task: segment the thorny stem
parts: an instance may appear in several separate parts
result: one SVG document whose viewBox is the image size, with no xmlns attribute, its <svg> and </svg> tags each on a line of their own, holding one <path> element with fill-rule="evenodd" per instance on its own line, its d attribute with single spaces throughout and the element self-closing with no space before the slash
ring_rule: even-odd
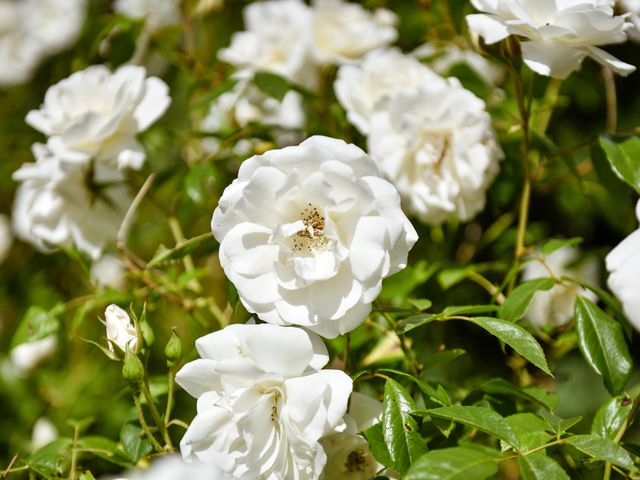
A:
<svg viewBox="0 0 640 480">
<path fill-rule="evenodd" d="M 147 423 L 145 419 L 140 400 L 139 393 L 134 391 L 133 395 L 135 407 L 141 427 L 149 440 L 158 453 L 163 453 L 166 451 L 164 449 L 156 439 L 151 432 Z"/>
</svg>

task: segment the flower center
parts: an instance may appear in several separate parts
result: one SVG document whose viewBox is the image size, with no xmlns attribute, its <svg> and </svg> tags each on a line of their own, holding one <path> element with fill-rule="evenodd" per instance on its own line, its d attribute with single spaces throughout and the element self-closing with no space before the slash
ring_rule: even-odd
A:
<svg viewBox="0 0 640 480">
<path fill-rule="evenodd" d="M 296 233 L 293 237 L 293 250 L 297 252 L 308 253 L 313 253 L 319 250 L 325 250 L 330 247 L 331 241 L 324 236 L 325 223 L 325 219 L 319 212 L 316 206 L 314 208 L 310 202 L 308 206 L 299 213 L 304 224 L 304 228 Z"/>
<path fill-rule="evenodd" d="M 350 452 L 347 458 L 345 466 L 346 466 L 348 472 L 352 473 L 355 472 L 366 472 L 366 467 L 368 462 L 366 453 L 361 449 L 357 449 Z"/>
</svg>

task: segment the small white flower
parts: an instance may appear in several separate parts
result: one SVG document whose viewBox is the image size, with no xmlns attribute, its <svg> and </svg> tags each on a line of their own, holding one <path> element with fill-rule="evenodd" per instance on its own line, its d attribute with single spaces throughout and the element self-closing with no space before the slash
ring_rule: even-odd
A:
<svg viewBox="0 0 640 480">
<path fill-rule="evenodd" d="M 145 19 L 147 26 L 152 30 L 156 30 L 169 25 L 173 25 L 179 23 L 181 19 L 179 0 L 115 0 L 113 7 L 114 11 L 127 17 L 139 20 Z"/>
<path fill-rule="evenodd" d="M 109 254 L 103 256 L 91 265 L 91 272 L 94 282 L 99 286 L 112 288 L 116 290 L 120 290 L 124 287 L 125 281 L 125 269 L 123 264 L 119 257 Z"/>
<path fill-rule="evenodd" d="M 575 299 L 579 296 L 583 296 L 593 301 L 597 300 L 595 293 L 569 283 L 561 285 L 556 285 L 549 291 L 539 291 L 535 293 L 525 318 L 530 324 L 539 327 L 551 326 L 555 327 L 565 325 L 573 319 Z M 569 276 L 597 286 L 599 277 L 599 270 L 598 263 L 595 258 L 588 258 L 581 262 L 573 265 L 579 258 L 580 251 L 574 247 L 564 247 L 553 252 L 544 259 L 546 266 L 538 260 L 534 260 L 526 264 L 523 270 L 522 280 L 525 281 L 550 276 L 549 268 L 555 277 Z"/>
<path fill-rule="evenodd" d="M 275 150 L 252 157 L 242 164 L 236 180 L 226 188 L 212 218 L 212 231 L 220 243 L 219 258 L 226 275 L 235 285 L 246 308 L 268 323 L 304 326 L 328 338 L 348 332 L 364 321 L 381 289 L 382 279 L 404 268 L 409 250 L 417 239 L 417 234 L 399 207 L 400 199 L 393 185 L 381 178 L 375 163 L 359 148 L 336 139 L 315 135 L 298 146 Z"/>
<path fill-rule="evenodd" d="M 0 265 L 6 259 L 9 253 L 11 247 L 13 243 L 13 235 L 10 222 L 7 216 L 0 214 Z"/>
<path fill-rule="evenodd" d="M 136 328 L 132 322 L 128 313 L 116 305 L 112 304 L 105 309 L 106 334 L 108 341 L 108 346 L 111 351 L 114 352 L 113 344 L 117 345 L 124 352 L 128 346 L 131 351 L 136 351 L 138 344 L 138 340 Z"/>
<path fill-rule="evenodd" d="M 266 71 L 278 74 L 292 81 L 308 85 L 310 80 L 310 53 L 311 9 L 300 0 L 271 0 L 249 4 L 243 11 L 245 31 L 233 33 L 231 45 L 219 52 L 219 59 L 251 72 Z"/>
<path fill-rule="evenodd" d="M 427 223 L 439 224 L 452 216 L 466 222 L 484 208 L 486 191 L 498 172 L 502 152 L 496 142 L 490 116 L 485 110 L 484 102 L 462 87 L 456 79 L 449 79 L 445 82 L 434 82 L 397 95 L 393 100 L 378 105 L 371 121 L 371 129 L 368 139 L 368 149 L 387 177 L 397 188 L 408 211 Z"/>
<path fill-rule="evenodd" d="M 46 417 L 40 417 L 35 423 L 32 430 L 31 451 L 35 451 L 57 439 L 58 437 L 58 431 L 54 424 Z"/>
<path fill-rule="evenodd" d="M 236 478 L 307 480 L 319 479 L 327 457 L 319 441 L 323 436 L 345 429 L 344 418 L 353 381 L 343 372 L 336 370 L 320 370 L 328 361 L 327 351 L 319 337 L 298 328 L 262 324 L 258 325 L 232 325 L 197 340 L 196 347 L 202 358 L 186 364 L 176 375 L 176 382 L 197 399 L 197 414 L 180 443 L 184 459 L 195 459 L 214 464 Z"/>
<path fill-rule="evenodd" d="M 353 391 L 350 399 L 348 412 L 345 418 L 346 430 L 323 438 L 321 442 L 327 456 L 327 463 L 324 470 L 323 480 L 369 480 L 374 477 L 375 473 L 383 467 L 373 457 L 369 449 L 369 445 L 365 438 L 358 434 L 380 421 L 382 410 L 382 405 L 379 401 Z"/>
<path fill-rule="evenodd" d="M 445 82 L 443 79 L 413 57 L 404 54 L 397 49 L 382 49 L 369 52 L 358 65 L 344 65 L 339 68 L 334 86 L 335 93 L 339 101 L 347 112 L 347 118 L 364 135 L 369 134 L 371 119 L 375 106 L 383 100 L 395 97 L 401 92 L 413 91 L 422 85 Z"/>
<path fill-rule="evenodd" d="M 271 131 L 278 146 L 286 146 L 291 144 L 291 140 L 299 136 L 290 130 L 298 130 L 304 127 L 305 119 L 301 96 L 298 92 L 292 91 L 287 92 L 281 102 L 266 95 L 260 91 L 247 80 L 243 79 L 231 91 L 223 93 L 211 104 L 207 115 L 200 124 L 200 128 L 203 132 L 224 133 L 234 128 L 246 126 L 254 122 L 271 127 Z M 219 151 L 221 144 L 219 140 L 213 137 L 205 137 L 202 144 L 205 151 L 209 153 L 215 153 Z M 242 140 L 249 140 L 250 149 L 244 148 L 246 144 L 236 143 L 233 149 L 235 153 L 240 155 L 249 153 L 252 149 L 254 141 L 247 139 Z"/>
<path fill-rule="evenodd" d="M 23 343 L 15 347 L 10 353 L 10 358 L 11 362 L 19 374 L 23 375 L 27 374 L 43 361 L 49 357 L 55 352 L 57 345 L 57 337 L 54 335 L 50 335 L 41 339 Z"/>
<path fill-rule="evenodd" d="M 640 331 L 640 228 L 629 235 L 606 256 L 606 268 L 609 273 L 608 285 L 611 290 L 621 302 L 625 314 L 635 328 Z M 640 222 L 640 200 L 636 207 L 636 216 Z"/>
<path fill-rule="evenodd" d="M 395 28 L 396 16 L 391 11 L 384 9 L 378 9 L 374 12 L 370 12 L 357 3 L 352 3 L 341 0 L 313 0 L 313 49 L 315 58 L 321 63 L 348 63 L 357 60 L 369 51 L 379 48 L 388 46 L 396 40 L 397 32 Z"/>
<path fill-rule="evenodd" d="M 12 218 L 14 231 L 17 237 L 30 243 L 46 253 L 56 248 L 70 248 L 74 246 L 95 260 L 99 258 L 105 246 L 115 241 L 116 234 L 131 199 L 120 172 L 108 170 L 95 164 L 95 172 L 87 165 L 70 164 L 53 155 L 45 145 L 35 143 L 33 150 L 37 163 L 25 163 L 12 175 L 14 180 L 22 182 L 17 191 L 14 201 Z"/>
<path fill-rule="evenodd" d="M 86 11 L 86 0 L 26 0 L 16 1 L 0 0 L 0 86 L 24 83 L 30 79 L 43 57 L 55 54 L 71 46 L 76 40 L 82 28 Z"/>
<path fill-rule="evenodd" d="M 469 27 L 483 37 L 486 43 L 491 44 L 515 34 L 526 39 L 521 43 L 523 60 L 534 71 L 542 75 L 563 79 L 579 68 L 582 61 L 588 56 L 619 74 L 627 75 L 635 71 L 635 67 L 619 60 L 596 46 L 625 42 L 627 38 L 625 31 L 633 26 L 626 20 L 626 16 L 613 16 L 614 0 L 472 0 L 473 5 L 484 14 L 467 15 Z"/>
<path fill-rule="evenodd" d="M 113 73 L 105 66 L 95 65 L 78 72 L 50 87 L 46 93 L 45 100 L 40 109 L 29 112 L 26 118 L 26 122 L 49 137 L 47 145 L 53 153 L 67 161 L 86 163 L 93 158 L 104 163 L 136 169 L 140 169 L 146 157 L 143 148 L 136 138 L 137 134 L 145 130 L 164 113 L 170 102 L 167 85 L 157 77 L 146 78 L 145 68 L 136 66 L 123 66 Z"/>
<path fill-rule="evenodd" d="M 148 470 L 135 469 L 124 473 L 125 476 L 112 479 L 113 480 L 174 480 L 186 478 L 190 480 L 229 480 L 233 477 L 228 476 L 214 465 L 197 462 L 186 463 L 179 455 L 173 454 L 169 454 L 154 461 Z"/>
</svg>

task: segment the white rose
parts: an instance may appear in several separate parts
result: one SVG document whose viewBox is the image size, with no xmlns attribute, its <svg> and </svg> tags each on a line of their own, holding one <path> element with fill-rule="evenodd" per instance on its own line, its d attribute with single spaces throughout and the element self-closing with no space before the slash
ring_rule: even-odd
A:
<svg viewBox="0 0 640 480">
<path fill-rule="evenodd" d="M 103 287 L 109 287 L 119 291 L 125 286 L 125 269 L 123 264 L 119 257 L 109 254 L 103 256 L 91 265 L 91 275 L 96 285 Z"/>
<path fill-rule="evenodd" d="M 311 82 L 309 50 L 311 25 L 311 9 L 300 0 L 271 0 L 251 4 L 245 7 L 243 14 L 245 31 L 233 33 L 230 47 L 220 50 L 219 59 L 252 72 L 266 71 L 278 74 L 293 81 L 307 85 Z"/>
<path fill-rule="evenodd" d="M 25 82 L 31 78 L 42 57 L 42 47 L 40 42 L 29 34 L 24 21 L 23 6 L 19 2 L 4 0 L 0 2 L 0 86 L 9 86 Z"/>
<path fill-rule="evenodd" d="M 336 370 L 320 370 L 328 361 L 327 351 L 319 337 L 298 328 L 262 324 L 258 325 L 232 325 L 196 340 L 196 348 L 202 358 L 186 364 L 176 375 L 176 381 L 190 394 L 198 399 L 196 415 L 180 444 L 183 457 L 188 460 L 194 458 L 213 464 L 237 478 L 308 480 L 319 479 L 327 457 L 318 440 L 325 435 L 343 430 L 345 426 L 343 419 L 353 382 L 344 372 Z"/>
<path fill-rule="evenodd" d="M 126 472 L 124 477 L 115 478 L 112 480 L 176 480 L 186 478 L 190 480 L 229 480 L 233 477 L 228 476 L 214 465 L 197 462 L 186 463 L 179 455 L 173 454 L 169 454 L 154 461 L 148 470 L 137 469 Z"/>
<path fill-rule="evenodd" d="M 31 451 L 35 451 L 57 439 L 58 437 L 58 431 L 54 424 L 46 417 L 40 417 L 35 423 L 32 430 Z"/>
<path fill-rule="evenodd" d="M 369 152 L 374 157 L 385 174 L 400 192 L 407 210 L 426 223 L 439 224 L 452 216 L 466 222 L 484 208 L 486 191 L 498 172 L 502 152 L 496 142 L 490 116 L 485 110 L 484 102 L 462 87 L 456 79 L 450 79 L 446 82 L 436 82 L 420 87 L 416 91 L 400 93 L 391 101 L 380 104 L 373 115 L 368 143 Z"/>
<path fill-rule="evenodd" d="M 635 67 L 619 60 L 596 46 L 625 42 L 627 38 L 625 31 L 632 27 L 625 16 L 613 16 L 614 0 L 471 0 L 474 6 L 485 14 L 467 15 L 467 21 L 470 28 L 484 38 L 486 43 L 491 44 L 513 35 L 517 35 L 527 39 L 521 42 L 523 61 L 534 71 L 542 75 L 563 79 L 579 68 L 582 61 L 588 56 L 619 74 L 627 75 L 635 71 Z"/>
<path fill-rule="evenodd" d="M 29 342 L 23 343 L 15 347 L 10 353 L 10 358 L 11 362 L 19 374 L 24 375 L 28 373 L 43 361 L 49 357 L 55 352 L 57 345 L 57 337 L 54 335 L 50 335 L 41 339 Z"/>
<path fill-rule="evenodd" d="M 347 63 L 358 59 L 368 52 L 375 49 L 388 46 L 396 40 L 397 36 L 395 25 L 397 18 L 391 11 L 384 9 L 378 9 L 374 12 L 370 12 L 357 3 L 352 3 L 341 0 L 313 0 L 313 47 L 315 58 L 321 63 Z"/>
<path fill-rule="evenodd" d="M 606 268 L 609 273 L 608 285 L 611 290 L 621 302 L 625 314 L 635 328 L 640 331 L 640 228 L 629 235 L 608 254 L 605 260 Z M 636 215 L 640 222 L 640 200 L 636 207 Z"/>
<path fill-rule="evenodd" d="M 596 296 L 589 290 L 568 283 L 561 285 L 556 285 L 549 291 L 539 291 L 535 293 L 530 306 L 525 316 L 526 320 L 531 324 L 538 327 L 551 326 L 555 327 L 565 325 L 573 319 L 575 299 L 579 296 L 583 296 L 593 301 L 597 300 Z M 568 276 L 598 286 L 599 270 L 598 263 L 595 258 L 587 258 L 582 262 L 575 264 L 580 254 L 579 250 L 573 247 L 565 247 L 553 252 L 544 259 L 546 266 L 538 260 L 534 260 L 526 264 L 523 270 L 522 280 L 525 281 L 543 277 L 548 277 L 552 274 L 547 270 L 547 266 L 556 277 Z"/>
<path fill-rule="evenodd" d="M 219 257 L 225 273 L 235 285 L 246 308 L 268 323 L 304 326 L 329 339 L 356 328 L 369 314 L 372 302 L 380 292 L 382 279 L 406 267 L 408 251 L 417 239 L 417 234 L 401 210 L 399 197 L 393 185 L 381 178 L 374 162 L 359 148 L 336 139 L 315 135 L 298 146 L 275 150 L 252 157 L 241 165 L 237 179 L 226 188 L 213 215 L 212 230 L 220 244 Z"/>
<path fill-rule="evenodd" d="M 136 138 L 137 134 L 145 130 L 164 113 L 170 102 L 167 85 L 157 77 L 145 78 L 146 72 L 142 66 L 123 66 L 113 73 L 106 66 L 96 65 L 78 72 L 50 87 L 46 93 L 45 100 L 40 109 L 29 112 L 26 118 L 28 124 L 50 137 L 47 144 L 52 151 L 66 161 L 85 163 L 92 158 L 123 168 L 127 167 L 140 169 L 146 157 L 143 148 Z"/>
<path fill-rule="evenodd" d="M 13 242 L 13 234 L 11 228 L 10 222 L 7 216 L 0 214 L 0 265 L 7 258 Z"/>
<path fill-rule="evenodd" d="M 395 97 L 399 93 L 405 91 L 412 91 L 421 85 L 444 82 L 443 79 L 413 57 L 403 54 L 399 49 L 382 49 L 369 52 L 358 65 L 344 65 L 339 68 L 334 85 L 336 96 L 346 111 L 348 120 L 364 135 L 369 134 L 371 119 L 375 106 L 382 100 Z"/>
<path fill-rule="evenodd" d="M 93 178 L 89 166 L 69 164 L 52 155 L 46 146 L 36 143 L 33 147 L 36 163 L 25 163 L 13 175 L 13 179 L 22 182 L 17 190 L 14 202 L 12 219 L 14 231 L 17 237 L 29 242 L 41 250 L 47 252 L 57 248 L 70 248 L 74 246 L 95 260 L 99 258 L 105 246 L 115 241 L 116 234 L 131 199 L 125 185 L 121 183 L 123 178 L 121 173 L 100 168 L 96 164 Z"/>
<path fill-rule="evenodd" d="M 382 410 L 382 405 L 379 401 L 353 391 L 350 399 L 348 412 L 345 418 L 346 430 L 323 438 L 321 442 L 328 459 L 324 471 L 323 480 L 370 480 L 382 467 L 373 457 L 369 449 L 369 445 L 365 438 L 358 434 L 380 421 Z"/>
<path fill-rule="evenodd" d="M 115 0 L 113 7 L 114 11 L 127 17 L 134 19 L 140 20 L 144 19 L 151 30 L 156 30 L 169 25 L 173 25 L 179 23 L 181 19 L 179 0 Z"/>
<path fill-rule="evenodd" d="M 117 345 L 123 352 L 128 348 L 133 351 L 137 351 L 138 339 L 136 328 L 132 322 L 128 313 L 116 305 L 112 304 L 105 309 L 106 334 L 108 341 L 108 346 L 111 351 L 114 351 L 113 344 Z"/>
<path fill-rule="evenodd" d="M 53 55 L 69 47 L 75 43 L 81 32 L 85 19 L 87 7 L 87 2 L 83 0 L 23 0 L 23 16 L 25 27 L 31 36 L 39 42 L 45 55 Z"/>
<path fill-rule="evenodd" d="M 627 32 L 630 38 L 631 39 L 636 42 L 640 42 L 640 0 L 621 0 L 620 5 L 624 11 L 628 13 L 630 22 L 633 24 L 633 28 L 629 29 Z"/>
</svg>

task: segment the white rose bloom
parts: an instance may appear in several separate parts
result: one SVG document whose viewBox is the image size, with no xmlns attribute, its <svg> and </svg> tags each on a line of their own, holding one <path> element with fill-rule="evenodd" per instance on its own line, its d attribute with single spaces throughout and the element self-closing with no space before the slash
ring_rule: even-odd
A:
<svg viewBox="0 0 640 480">
<path fill-rule="evenodd" d="M 327 350 L 318 336 L 297 328 L 262 324 L 258 325 L 232 325 L 196 340 L 196 348 L 202 358 L 186 364 L 176 375 L 176 381 L 190 394 L 198 399 L 196 415 L 180 444 L 183 457 L 214 464 L 236 478 L 248 478 L 264 480 L 310 480 L 319 479 L 326 461 L 326 455 L 319 441 L 323 436 L 343 430 L 345 426 L 343 419 L 353 382 L 344 372 L 336 370 L 320 370 L 328 361 Z"/>
<path fill-rule="evenodd" d="M 251 4 L 245 7 L 243 14 L 245 31 L 233 33 L 230 47 L 220 50 L 219 59 L 251 72 L 266 71 L 278 74 L 293 81 L 307 85 L 309 84 L 310 64 L 309 52 L 311 24 L 311 9 L 300 0 L 271 0 Z"/>
<path fill-rule="evenodd" d="M 0 265 L 6 259 L 8 255 L 13 242 L 13 235 L 10 222 L 7 216 L 0 214 Z"/>
<path fill-rule="evenodd" d="M 344 65 L 339 68 L 334 85 L 336 96 L 346 111 L 348 120 L 364 135 L 369 134 L 371 119 L 376 105 L 382 100 L 394 97 L 401 92 L 412 91 L 423 85 L 445 82 L 440 76 L 411 56 L 405 55 L 398 49 L 380 49 L 368 53 L 358 65 Z"/>
<path fill-rule="evenodd" d="M 35 451 L 47 445 L 58 438 L 58 431 L 54 424 L 46 417 L 40 417 L 35 423 L 33 427 L 31 443 L 31 451 Z"/>
<path fill-rule="evenodd" d="M 114 11 L 129 18 L 140 20 L 144 19 L 151 30 L 159 29 L 169 25 L 174 25 L 180 22 L 181 18 L 179 0 L 115 0 L 113 7 Z"/>
<path fill-rule="evenodd" d="M 91 274 L 96 285 L 103 287 L 109 287 L 119 291 L 125 286 L 125 269 L 123 264 L 119 257 L 109 254 L 103 256 L 91 265 Z"/>
<path fill-rule="evenodd" d="M 10 358 L 11 362 L 19 374 L 24 375 L 28 373 L 32 370 L 40 363 L 49 357 L 55 352 L 57 345 L 57 337 L 54 335 L 50 335 L 39 340 L 23 343 L 15 347 L 10 353 Z"/>
<path fill-rule="evenodd" d="M 24 83 L 31 78 L 36 68 L 44 56 L 56 54 L 72 45 L 76 40 L 82 28 L 86 11 L 86 0 L 24 0 L 20 1 L 0 0 L 0 86 Z"/>
<path fill-rule="evenodd" d="M 136 66 L 123 66 L 113 73 L 105 66 L 95 65 L 78 72 L 50 87 L 46 93 L 45 100 L 40 109 L 29 112 L 26 118 L 27 123 L 49 137 L 48 145 L 52 152 L 69 161 L 85 163 L 92 158 L 122 168 L 140 169 L 146 157 L 143 148 L 136 138 L 137 134 L 145 130 L 164 113 L 170 102 L 167 85 L 157 77 L 146 78 L 145 68 Z"/>
<path fill-rule="evenodd" d="M 132 322 L 128 313 L 117 305 L 111 304 L 105 309 L 106 334 L 110 351 L 114 352 L 113 344 L 117 345 L 124 352 L 127 347 L 133 351 L 137 351 L 138 341 L 136 328 Z"/>
<path fill-rule="evenodd" d="M 374 477 L 376 472 L 383 468 L 373 457 L 369 449 L 369 445 L 365 438 L 357 434 L 379 422 L 382 411 L 382 405 L 379 401 L 353 391 L 350 401 L 348 413 L 345 417 L 346 430 L 323 438 L 321 442 L 328 459 L 324 471 L 323 480 L 369 480 Z"/>
<path fill-rule="evenodd" d="M 551 326 L 555 327 L 565 325 L 573 319 L 575 299 L 579 296 L 583 296 L 593 301 L 597 300 L 595 294 L 589 290 L 568 283 L 564 285 L 556 285 L 549 291 L 539 291 L 535 293 L 525 318 L 530 324 L 539 327 Z M 580 252 L 574 247 L 564 247 L 553 252 L 545 258 L 546 266 L 538 260 L 534 260 L 526 264 L 523 270 L 522 280 L 525 281 L 550 276 L 549 268 L 556 277 L 568 276 L 598 286 L 599 270 L 597 259 L 593 258 L 588 258 L 583 261 L 573 265 L 579 258 Z"/>
<path fill-rule="evenodd" d="M 455 78 L 447 81 L 429 84 L 414 91 L 399 94 L 391 101 L 379 105 L 372 118 L 368 147 L 370 153 L 376 160 L 385 174 L 401 193 L 405 208 L 426 223 L 439 224 L 452 216 L 466 222 L 484 208 L 486 191 L 498 172 L 502 153 L 496 141 L 489 114 L 485 110 L 484 102 L 462 87 Z"/>
<path fill-rule="evenodd" d="M 620 5 L 624 11 L 630 14 L 629 19 L 632 24 L 633 24 L 633 28 L 629 29 L 627 33 L 632 40 L 636 42 L 640 42 L 640 0 L 621 0 Z"/>
<path fill-rule="evenodd" d="M 479 10 L 486 13 L 467 15 L 467 21 L 470 28 L 484 38 L 486 43 L 491 44 L 502 40 L 511 35 L 517 35 L 527 39 L 521 42 L 523 61 L 534 71 L 542 75 L 563 79 L 579 68 L 582 61 L 588 56 L 619 74 L 627 75 L 635 71 L 635 67 L 619 60 L 596 46 L 625 42 L 627 38 L 625 31 L 633 26 L 624 16 L 613 16 L 614 0 L 472 0 L 472 4 Z"/>
<path fill-rule="evenodd" d="M 395 25 L 397 18 L 391 11 L 384 9 L 378 9 L 374 12 L 370 12 L 360 5 L 342 0 L 313 0 L 313 49 L 315 58 L 321 63 L 347 63 L 355 61 L 371 50 L 388 46 L 396 40 L 397 36 Z"/>
<path fill-rule="evenodd" d="M 297 146 L 272 151 L 249 158 L 241 165 L 237 179 L 226 188 L 213 215 L 212 230 L 220 245 L 219 258 L 226 275 L 235 285 L 246 308 L 271 324 L 300 325 L 329 338 L 348 332 L 364 321 L 381 289 L 382 279 L 406 267 L 408 251 L 417 239 L 417 234 L 400 208 L 400 199 L 393 185 L 381 178 L 375 163 L 358 147 L 333 138 L 314 136 Z"/>
<path fill-rule="evenodd" d="M 609 272 L 608 285 L 611 290 L 621 302 L 625 314 L 635 328 L 640 331 L 640 277 L 638 273 L 640 269 L 640 228 L 628 236 L 609 253 L 605 259 L 607 272 Z M 636 215 L 640 222 L 640 200 L 636 207 Z"/>
<path fill-rule="evenodd" d="M 36 144 L 32 147 L 37 163 L 25 163 L 13 175 L 14 180 L 22 182 L 17 191 L 14 201 L 12 220 L 16 236 L 35 245 L 40 250 L 48 252 L 56 248 L 70 248 L 74 246 L 95 260 L 99 258 L 106 245 L 114 242 L 118 228 L 131 200 L 127 187 L 122 182 L 123 178 L 120 172 L 101 169 L 96 164 L 93 178 L 90 166 L 68 164 L 51 154 L 47 147 L 41 144 Z"/>
</svg>

